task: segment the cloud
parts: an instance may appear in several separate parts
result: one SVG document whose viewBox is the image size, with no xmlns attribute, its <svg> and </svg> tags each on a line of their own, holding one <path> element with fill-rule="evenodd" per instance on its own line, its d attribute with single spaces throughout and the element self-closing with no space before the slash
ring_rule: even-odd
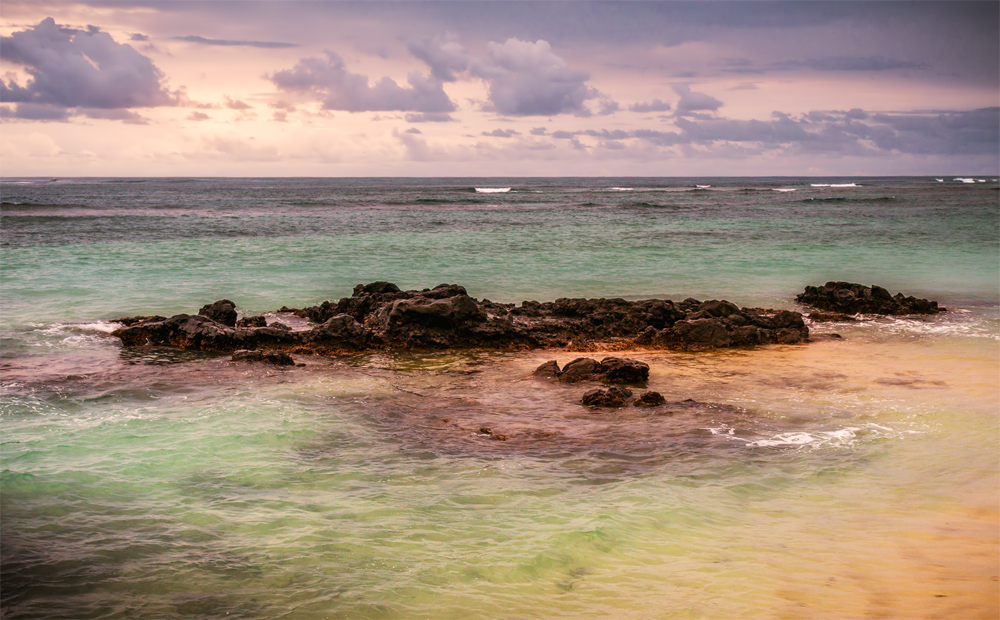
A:
<svg viewBox="0 0 1000 620">
<path fill-rule="evenodd" d="M 489 132 L 482 132 L 481 135 L 489 137 L 510 138 L 517 135 L 520 135 L 520 132 L 512 129 L 499 129 L 499 128 Z"/>
<path fill-rule="evenodd" d="M 111 36 L 92 26 L 85 30 L 62 27 L 49 17 L 29 29 L 15 32 L 10 37 L 0 37 L 0 59 L 21 66 L 30 77 L 23 87 L 10 78 L 7 84 L 0 81 L 0 100 L 20 104 L 50 105 L 59 108 L 115 109 L 139 107 L 169 106 L 178 104 L 178 96 L 165 88 L 162 73 L 151 61 L 128 45 L 115 42 Z M 32 108 L 27 108 L 17 116 L 26 119 L 33 113 Z"/>
<path fill-rule="evenodd" d="M 927 67 L 922 63 L 879 57 L 851 57 L 844 56 L 827 58 L 787 61 L 771 64 L 774 69 L 790 69 L 802 67 L 822 71 L 886 71 L 900 69 L 922 69 Z"/>
<path fill-rule="evenodd" d="M 406 111 L 430 113 L 447 113 L 455 110 L 455 106 L 444 91 L 440 80 L 413 72 L 408 75 L 409 88 L 400 87 L 394 80 L 385 77 L 371 86 L 366 76 L 349 72 L 342 59 L 332 52 L 327 52 L 326 58 L 311 57 L 300 60 L 293 68 L 276 72 L 268 77 L 282 91 L 311 94 L 321 100 L 324 109 L 354 112 L 369 111 Z"/>
<path fill-rule="evenodd" d="M 407 47 L 414 56 L 423 61 L 431 68 L 431 74 L 436 78 L 444 82 L 452 82 L 457 80 L 456 72 L 461 72 L 467 69 L 469 62 L 469 57 L 466 49 L 457 42 L 452 35 L 444 38 L 439 37 L 411 43 Z"/>
<path fill-rule="evenodd" d="M 419 129 L 415 128 L 410 128 L 406 130 L 405 129 L 404 133 L 417 134 L 422 134 L 422 133 Z"/>
<path fill-rule="evenodd" d="M 9 119 L 15 119 L 35 121 L 51 121 L 68 122 L 71 111 L 64 108 L 51 106 L 26 103 L 20 103 L 16 107 L 6 106 L 0 106 L 0 118 Z M 6 101 L 5 97 L 1 100 Z"/>
<path fill-rule="evenodd" d="M 174 36 L 173 40 L 212 46 L 242 46 L 269 49 L 278 49 L 299 47 L 297 44 L 282 42 L 253 41 L 235 40 L 210 39 L 196 35 Z"/>
<path fill-rule="evenodd" d="M 636 103 L 628 107 L 630 111 L 642 113 L 663 112 L 671 110 L 671 104 L 655 98 L 653 101 L 646 103 Z"/>
<path fill-rule="evenodd" d="M 252 109 L 252 106 L 240 100 L 233 100 L 227 95 L 224 96 L 225 102 L 225 106 L 230 109 L 237 110 L 245 110 Z"/>
<path fill-rule="evenodd" d="M 598 93 L 587 87 L 586 82 L 590 77 L 589 73 L 571 69 L 565 61 L 554 53 L 546 40 L 539 40 L 533 43 L 511 38 L 502 44 L 489 42 L 486 57 L 470 59 L 470 73 L 485 80 L 488 86 L 489 98 L 492 109 L 499 113 L 513 116 L 554 115 L 565 113 L 590 114 L 583 105 L 587 100 L 598 97 Z"/>
<path fill-rule="evenodd" d="M 707 111 L 716 112 L 724 103 L 706 94 L 692 91 L 688 84 L 676 84 L 672 86 L 676 93 L 681 96 L 677 104 L 675 115 L 679 117 L 687 116 L 699 111 Z"/>
<path fill-rule="evenodd" d="M 146 42 L 150 41 L 150 37 L 147 35 L 139 33 L 131 33 L 129 40 L 137 42 Z"/>
<path fill-rule="evenodd" d="M 547 131 L 546 127 L 535 127 L 530 130 L 530 134 L 536 136 L 546 135 Z"/>
<path fill-rule="evenodd" d="M 204 113 L 197 111 L 192 111 L 186 118 L 186 120 L 195 121 L 201 121 L 208 120 L 212 117 Z"/>
<path fill-rule="evenodd" d="M 413 123 L 440 122 L 455 122 L 455 119 L 446 113 L 407 113 L 404 118 L 406 122 Z"/>
</svg>

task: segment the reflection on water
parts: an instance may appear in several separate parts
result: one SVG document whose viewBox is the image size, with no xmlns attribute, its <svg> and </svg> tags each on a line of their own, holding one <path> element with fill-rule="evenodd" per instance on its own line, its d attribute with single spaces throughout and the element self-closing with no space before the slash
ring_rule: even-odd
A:
<svg viewBox="0 0 1000 620">
<path fill-rule="evenodd" d="M 720 353 L 635 352 L 652 367 L 649 388 L 663 393 L 668 404 L 650 409 L 591 410 L 578 403 L 590 384 L 558 385 L 530 375 L 547 358 L 567 362 L 578 353 L 371 355 L 335 360 L 300 357 L 305 366 L 284 369 L 230 362 L 227 357 L 156 350 L 120 351 L 109 342 L 65 354 L 67 360 L 44 371 L 31 356 L 6 360 L 1 510 L 4 617 L 455 617 L 745 617 L 750 618 L 995 617 L 998 605 L 997 350 L 990 338 L 883 339 L 857 326 L 842 330 L 848 339 Z"/>
</svg>

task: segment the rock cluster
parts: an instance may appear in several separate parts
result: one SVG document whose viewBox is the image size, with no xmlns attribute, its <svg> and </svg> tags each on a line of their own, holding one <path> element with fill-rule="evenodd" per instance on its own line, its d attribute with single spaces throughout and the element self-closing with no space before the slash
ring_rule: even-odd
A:
<svg viewBox="0 0 1000 620">
<path fill-rule="evenodd" d="M 795 298 L 797 302 L 809 305 L 821 310 L 846 314 L 873 314 L 888 315 L 933 314 L 947 310 L 939 307 L 937 302 L 896 293 L 895 297 L 884 288 L 874 285 L 870 287 L 855 283 L 841 282 L 828 282 L 821 287 L 807 286 L 804 291 Z"/>
<path fill-rule="evenodd" d="M 727 301 L 687 299 L 677 304 L 668 300 L 580 299 L 558 299 L 553 302 L 524 301 L 520 306 L 473 299 L 461 285 L 443 284 L 431 289 L 404 291 L 385 281 L 356 286 L 351 297 L 301 309 L 283 307 L 278 312 L 290 312 L 312 321 L 312 329 L 295 331 L 275 322 L 268 326 L 261 316 L 238 319 L 235 304 L 227 299 L 204 306 L 197 315 L 178 314 L 172 317 L 127 317 L 118 321 L 124 326 L 113 333 L 127 346 L 160 345 L 219 352 L 267 348 L 324 355 L 340 355 L 372 350 L 439 350 L 443 349 L 512 350 L 569 347 L 586 350 L 601 347 L 622 349 L 636 347 L 691 350 L 760 345 L 772 343 L 794 344 L 808 340 L 808 330 L 798 312 L 740 308 Z M 631 367 L 603 369 L 603 373 L 632 372 Z"/>
<path fill-rule="evenodd" d="M 268 350 L 239 350 L 234 352 L 231 357 L 232 361 L 262 362 L 280 366 L 294 365 L 295 363 L 292 357 L 284 351 L 270 349 Z"/>
<path fill-rule="evenodd" d="M 553 378 L 565 383 L 573 383 L 581 381 L 597 381 L 625 385 L 645 385 L 649 376 L 649 365 L 643 362 L 627 358 L 608 357 L 599 362 L 591 358 L 577 358 L 566 364 L 564 368 L 560 369 L 556 360 L 552 360 L 544 363 L 535 370 L 535 376 Z"/>
</svg>

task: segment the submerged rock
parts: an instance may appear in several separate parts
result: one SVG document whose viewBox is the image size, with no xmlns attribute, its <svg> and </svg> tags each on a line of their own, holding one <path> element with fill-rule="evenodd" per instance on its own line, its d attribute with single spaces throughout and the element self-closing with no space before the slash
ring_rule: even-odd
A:
<svg viewBox="0 0 1000 620">
<path fill-rule="evenodd" d="M 232 355 L 232 361 L 262 362 L 277 365 L 294 365 L 294 360 L 288 353 L 278 350 L 237 350 Z"/>
<path fill-rule="evenodd" d="M 653 391 L 647 391 L 638 397 L 633 403 L 634 406 L 639 407 L 653 407 L 665 404 L 665 398 L 660 393 Z"/>
<path fill-rule="evenodd" d="M 813 312 L 808 315 L 808 318 L 813 322 L 855 322 L 857 319 L 850 315 L 838 312 Z"/>
<path fill-rule="evenodd" d="M 796 297 L 796 301 L 822 310 L 850 314 L 858 313 L 888 315 L 933 314 L 947 310 L 939 307 L 937 302 L 908 296 L 898 293 L 893 297 L 886 289 L 874 285 L 870 287 L 855 283 L 841 282 L 828 282 L 821 287 L 807 286 L 804 291 Z"/>
<path fill-rule="evenodd" d="M 561 299 L 551 302 L 526 301 L 517 306 L 473 299 L 462 286 L 444 283 L 432 289 L 404 291 L 385 281 L 356 286 L 351 297 L 304 308 L 282 307 L 279 311 L 310 319 L 313 328 L 296 332 L 276 323 L 269 326 L 258 317 L 247 317 L 237 323 L 236 304 L 226 299 L 204 306 L 196 316 L 183 314 L 172 317 L 131 317 L 121 320 L 123 327 L 113 333 L 127 346 L 162 345 L 199 350 L 229 352 L 239 349 L 267 348 L 334 356 L 373 350 L 518 350 L 572 346 L 581 350 L 624 349 L 639 347 L 693 350 L 807 341 L 809 331 L 798 312 L 740 308 L 728 301 L 687 299 L 676 304 L 668 300 Z M 600 362 L 581 357 L 560 370 L 557 363 L 544 372 L 563 381 L 591 380 L 642 385 L 648 378 L 648 366 L 635 360 L 608 358 Z"/>
<path fill-rule="evenodd" d="M 632 396 L 632 392 L 626 388 L 617 386 L 613 386 L 606 389 L 596 389 L 586 392 L 581 399 L 583 405 L 593 408 L 606 408 L 623 407 L 627 404 L 627 399 Z"/>
</svg>

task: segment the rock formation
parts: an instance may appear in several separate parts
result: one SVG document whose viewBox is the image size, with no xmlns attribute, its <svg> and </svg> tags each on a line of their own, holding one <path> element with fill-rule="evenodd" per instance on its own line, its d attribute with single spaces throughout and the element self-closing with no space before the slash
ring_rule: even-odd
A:
<svg viewBox="0 0 1000 620">
<path fill-rule="evenodd" d="M 855 283 L 841 282 L 828 282 L 821 287 L 807 286 L 803 292 L 796 297 L 796 301 L 826 311 L 847 314 L 873 314 L 888 315 L 933 314 L 947 310 L 939 307 L 937 302 L 908 296 L 898 293 L 893 297 L 886 289 L 874 285 L 870 287 Z"/>
<path fill-rule="evenodd" d="M 432 289 L 405 291 L 386 281 L 357 286 L 351 297 L 301 309 L 284 307 L 278 312 L 289 312 L 312 321 L 312 329 L 295 331 L 277 323 L 261 326 L 260 317 L 247 317 L 238 322 L 235 303 L 224 299 L 203 307 L 197 315 L 178 314 L 172 317 L 129 317 L 118 320 L 124 326 L 113 333 L 127 346 L 162 345 L 198 350 L 228 352 L 240 349 L 273 349 L 333 356 L 372 350 L 519 350 L 565 347 L 578 350 L 646 348 L 692 350 L 751 346 L 774 343 L 791 344 L 807 341 L 809 331 L 798 312 L 741 308 L 727 301 L 687 299 L 680 303 L 659 299 L 628 301 L 621 299 L 558 299 L 553 302 L 526 301 L 519 305 L 476 300 L 461 286 L 446 283 Z M 621 375 L 627 384 L 637 368 L 626 363 L 612 369 L 601 364 L 605 375 Z"/>
</svg>

